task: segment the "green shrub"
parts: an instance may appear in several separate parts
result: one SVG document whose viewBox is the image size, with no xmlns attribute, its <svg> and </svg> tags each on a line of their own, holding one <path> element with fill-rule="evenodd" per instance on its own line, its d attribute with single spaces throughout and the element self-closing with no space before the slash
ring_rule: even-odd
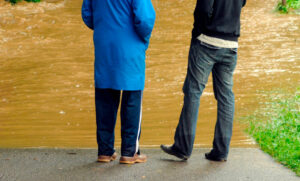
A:
<svg viewBox="0 0 300 181">
<path fill-rule="evenodd" d="M 39 2 L 41 1 L 39 0 L 26 0 L 24 1 L 31 2 L 36 2 L 34 3 Z"/>
<path fill-rule="evenodd" d="M 280 2 L 279 2 L 276 9 L 280 12 L 283 13 L 289 13 L 291 11 L 300 9 L 300 0 L 287 0 L 286 5 L 283 5 L 281 0 Z"/>
<path fill-rule="evenodd" d="M 12 4 L 17 4 L 15 3 L 22 1 L 20 0 L 5 0 L 8 1 Z"/>
<path fill-rule="evenodd" d="M 15 4 L 22 1 L 23 0 L 5 0 L 8 1 L 12 4 L 14 5 Z M 42 1 L 40 0 L 24 0 L 28 2 L 32 2 L 36 3 Z"/>
<path fill-rule="evenodd" d="M 285 99 L 283 100 L 282 98 L 276 99 L 270 103 L 267 103 L 267 107 L 263 109 L 248 117 L 247 118 L 249 125 L 247 132 L 254 137 L 256 141 L 260 146 L 262 150 L 269 154 L 284 165 L 290 168 L 295 171 L 298 176 L 300 176 L 300 97 L 299 92 L 291 98 Z"/>
</svg>

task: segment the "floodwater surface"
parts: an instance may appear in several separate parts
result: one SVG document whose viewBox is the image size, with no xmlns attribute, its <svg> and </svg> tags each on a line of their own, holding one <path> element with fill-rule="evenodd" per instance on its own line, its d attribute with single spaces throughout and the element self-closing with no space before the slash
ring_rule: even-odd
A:
<svg viewBox="0 0 300 181">
<path fill-rule="evenodd" d="M 2 0 L 0 4 L 0 147 L 96 147 L 93 71 L 93 51 L 92 32 L 83 23 L 81 19 L 81 0 L 50 0 L 37 4 L 23 2 L 13 6 Z M 254 146 L 252 139 L 244 133 L 244 127 L 238 121 L 240 117 L 250 114 L 262 104 L 269 97 L 266 92 L 274 90 L 293 90 L 299 85 L 300 61 L 300 15 L 281 15 L 273 12 L 277 0 L 262 1 L 258 0 L 248 0 L 247 6 L 243 10 L 238 65 L 234 75 L 234 88 L 236 99 L 236 112 L 232 143 L 233 147 L 250 147 Z M 161 144 L 171 144 L 183 102 L 183 95 L 181 90 L 186 73 L 187 59 L 193 21 L 193 12 L 196 0 L 152 0 L 157 13 L 157 19 L 147 54 L 146 88 L 144 92 L 142 133 L 141 145 L 149 147 Z M 213 93 L 211 77 L 201 99 L 195 146 L 210 147 L 212 142 L 216 117 L 216 103 Z M 120 121 L 118 120 L 116 131 L 116 146 L 120 146 Z"/>
</svg>

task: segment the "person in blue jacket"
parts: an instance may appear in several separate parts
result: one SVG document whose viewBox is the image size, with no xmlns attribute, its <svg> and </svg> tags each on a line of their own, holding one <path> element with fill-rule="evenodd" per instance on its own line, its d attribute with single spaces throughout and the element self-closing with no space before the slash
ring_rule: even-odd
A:
<svg viewBox="0 0 300 181">
<path fill-rule="evenodd" d="M 109 162 L 116 159 L 116 155 L 114 147 L 114 131 L 118 108 L 121 100 L 121 138 L 122 138 L 120 163 L 130 164 L 135 163 L 146 162 L 147 157 L 139 153 L 139 141 L 141 128 L 142 108 L 142 98 L 145 81 L 145 53 L 148 47 L 150 38 L 155 22 L 155 12 L 151 0 L 83 0 L 82 11 L 82 18 L 85 24 L 94 31 L 95 61 L 94 67 L 96 116 L 97 124 L 98 162 Z"/>
</svg>

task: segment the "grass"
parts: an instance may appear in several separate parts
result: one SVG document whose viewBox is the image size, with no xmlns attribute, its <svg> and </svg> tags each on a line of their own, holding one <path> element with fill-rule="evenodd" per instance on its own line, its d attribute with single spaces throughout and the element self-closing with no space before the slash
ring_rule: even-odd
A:
<svg viewBox="0 0 300 181">
<path fill-rule="evenodd" d="M 286 98 L 274 98 L 271 102 L 267 103 L 265 108 L 260 110 L 256 112 L 252 115 L 246 118 L 249 125 L 247 131 L 256 141 L 260 146 L 262 150 L 269 154 L 273 157 L 278 161 L 291 169 L 300 177 L 300 96 L 299 92 L 300 88 L 299 87 L 297 92 L 292 97 Z"/>
<path fill-rule="evenodd" d="M 15 4 L 22 1 L 23 0 L 5 0 L 8 1 L 12 4 L 14 5 Z M 24 1 L 31 2 L 35 2 L 36 3 L 42 1 L 40 0 L 26 0 Z"/>
<path fill-rule="evenodd" d="M 286 5 L 283 5 L 281 0 L 280 2 L 279 2 L 276 9 L 280 12 L 282 13 L 286 13 L 293 12 L 295 10 L 299 10 L 300 8 L 300 0 L 287 0 L 286 3 Z"/>
</svg>

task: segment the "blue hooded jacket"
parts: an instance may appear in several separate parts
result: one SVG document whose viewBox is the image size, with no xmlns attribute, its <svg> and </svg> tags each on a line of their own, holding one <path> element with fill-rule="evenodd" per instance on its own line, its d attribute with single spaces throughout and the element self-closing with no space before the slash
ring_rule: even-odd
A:
<svg viewBox="0 0 300 181">
<path fill-rule="evenodd" d="M 82 7 L 82 18 L 85 23 L 90 29 L 94 30 L 95 62 L 95 88 L 108 88 L 118 90 L 143 90 L 145 83 L 145 53 L 148 47 L 151 34 L 155 20 L 155 12 L 151 0 L 84 0 Z"/>
</svg>

